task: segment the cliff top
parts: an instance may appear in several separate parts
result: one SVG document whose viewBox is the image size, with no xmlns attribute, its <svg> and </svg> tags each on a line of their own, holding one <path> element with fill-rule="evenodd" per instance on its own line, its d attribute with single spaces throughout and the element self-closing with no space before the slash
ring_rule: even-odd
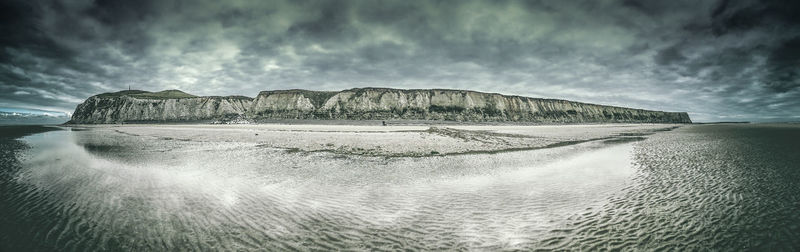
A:
<svg viewBox="0 0 800 252">
<path fill-rule="evenodd" d="M 112 92 L 96 95 L 97 97 L 106 98 L 111 98 L 124 96 L 128 96 L 136 98 L 147 99 L 174 99 L 191 98 L 204 97 L 194 95 L 178 90 L 172 89 L 174 90 L 165 90 L 157 92 L 152 92 L 140 90 L 125 90 L 116 92 Z M 245 96 L 207 96 L 213 98 L 222 98 L 245 99 L 253 99 Z"/>
<path fill-rule="evenodd" d="M 333 95 L 341 91 L 320 91 L 301 89 L 287 89 L 285 90 L 268 90 L 259 92 L 259 95 L 274 94 L 296 93 L 307 95 L 329 94 Z"/>
<path fill-rule="evenodd" d="M 480 93 L 489 94 L 493 94 L 502 95 L 504 94 L 494 93 L 489 93 L 469 90 L 449 89 L 433 88 L 435 89 L 401 89 L 397 88 L 375 87 L 363 87 L 361 88 L 354 88 L 346 89 L 338 91 L 321 91 L 302 89 L 269 90 L 263 91 L 258 94 L 276 94 L 293 93 L 297 93 L 306 95 L 311 94 L 313 95 L 318 94 L 334 94 L 342 92 L 353 92 L 376 91 L 410 91 L 414 92 L 421 91 L 441 91 L 464 92 Z M 505 96 L 510 96 L 512 95 L 503 95 Z"/>
<path fill-rule="evenodd" d="M 123 91 L 113 92 L 109 93 L 105 93 L 97 95 L 98 97 L 109 98 L 114 97 L 129 96 L 137 98 L 162 99 L 192 98 L 197 96 L 189 94 L 179 90 L 166 90 L 158 92 L 152 92 L 140 90 L 125 90 Z"/>
</svg>

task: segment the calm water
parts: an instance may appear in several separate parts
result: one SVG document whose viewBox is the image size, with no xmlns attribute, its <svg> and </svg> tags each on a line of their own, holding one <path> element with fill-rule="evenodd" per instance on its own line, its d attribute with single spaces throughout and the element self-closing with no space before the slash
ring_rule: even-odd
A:
<svg viewBox="0 0 800 252">
<path fill-rule="evenodd" d="M 0 139 L 0 251 L 55 250 L 315 250 L 474 249 L 478 250 L 549 249 L 642 249 L 799 250 L 800 236 L 800 125 L 695 125 L 647 136 L 643 141 L 602 141 L 542 150 L 482 155 L 416 158 L 390 158 L 345 156 L 326 153 L 300 153 L 229 142 L 200 142 L 150 138 L 97 131 L 57 131 L 31 135 L 18 140 Z"/>
</svg>

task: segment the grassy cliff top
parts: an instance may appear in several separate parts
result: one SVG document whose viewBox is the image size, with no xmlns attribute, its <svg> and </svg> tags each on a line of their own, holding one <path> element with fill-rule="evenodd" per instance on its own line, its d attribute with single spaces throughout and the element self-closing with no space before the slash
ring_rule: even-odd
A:
<svg viewBox="0 0 800 252">
<path fill-rule="evenodd" d="M 189 98 L 197 97 L 197 96 L 189 94 L 179 90 L 163 90 L 165 91 L 155 92 L 151 93 L 151 92 L 135 94 L 131 95 L 131 96 L 139 98 L 145 98 L 166 99 Z"/>
<path fill-rule="evenodd" d="M 99 94 L 94 96 L 105 98 L 120 97 L 126 95 L 132 95 L 145 93 L 149 93 L 151 92 L 140 90 L 123 90 L 125 91 L 112 92 Z"/>
<path fill-rule="evenodd" d="M 190 94 L 184 92 L 179 90 L 166 90 L 158 92 L 152 92 L 140 90 L 125 90 L 123 91 L 105 93 L 97 95 L 97 97 L 106 98 L 111 98 L 124 96 L 128 96 L 136 98 L 147 99 L 175 99 L 190 98 L 194 98 L 201 97 Z M 251 99 L 253 98 L 242 96 L 209 96 L 212 98 L 221 98 L 244 99 Z"/>
<path fill-rule="evenodd" d="M 125 95 L 138 98 L 164 99 L 168 99 L 187 98 L 198 97 L 179 90 L 166 90 L 158 92 L 152 92 L 140 90 L 125 90 L 123 91 L 113 92 L 109 93 L 105 93 L 97 95 L 99 97 L 108 98 L 125 96 Z"/>
<path fill-rule="evenodd" d="M 259 95 L 278 94 L 294 93 L 306 95 L 325 94 L 335 94 L 340 92 L 342 91 L 320 91 L 301 89 L 287 89 L 285 90 L 268 90 L 259 92 Z"/>
</svg>

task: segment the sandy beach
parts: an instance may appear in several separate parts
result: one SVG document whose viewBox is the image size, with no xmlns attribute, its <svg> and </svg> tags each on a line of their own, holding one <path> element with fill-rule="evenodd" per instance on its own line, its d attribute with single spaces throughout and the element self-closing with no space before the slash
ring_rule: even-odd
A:
<svg viewBox="0 0 800 252">
<path fill-rule="evenodd" d="M 5 151 L 0 152 L 0 211 L 0 232 L 8 235 L 3 244 L 16 249 L 9 251 L 36 251 L 38 247 L 81 251 L 104 250 L 139 251 L 202 250 L 206 247 L 224 251 L 367 250 L 406 248 L 419 251 L 442 250 L 585 250 L 615 249 L 630 246 L 643 250 L 655 250 L 667 245 L 696 243 L 696 251 L 717 248 L 772 247 L 779 251 L 795 251 L 798 218 L 795 204 L 798 193 L 797 150 L 798 126 L 789 124 L 645 125 L 608 124 L 586 125 L 322 125 L 318 124 L 186 125 L 111 125 L 4 129 L 0 142 Z M 697 230 L 716 234 L 739 230 L 745 233 L 728 236 L 696 236 Z M 762 232 L 776 226 L 780 232 Z"/>
<path fill-rule="evenodd" d="M 347 154 L 377 156 L 426 156 L 480 153 L 493 153 L 505 151 L 526 150 L 559 146 L 596 140 L 638 140 L 644 135 L 679 128 L 681 124 L 602 124 L 580 125 L 395 125 L 391 126 L 310 124 L 256 124 L 234 125 L 185 124 L 168 125 L 140 124 L 128 125 L 75 125 L 70 127 L 78 130 L 85 129 L 138 136 L 145 138 L 207 142 L 227 142 L 250 143 L 260 147 L 279 148 L 291 151 L 310 152 L 331 152 L 339 154 Z"/>
</svg>

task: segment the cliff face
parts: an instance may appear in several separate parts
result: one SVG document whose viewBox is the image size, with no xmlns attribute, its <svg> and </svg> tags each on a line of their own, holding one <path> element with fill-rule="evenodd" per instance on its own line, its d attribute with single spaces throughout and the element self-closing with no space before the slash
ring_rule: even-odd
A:
<svg viewBox="0 0 800 252">
<path fill-rule="evenodd" d="M 661 123 L 692 123 L 687 113 L 653 111 L 589 104 L 562 100 L 542 99 L 458 90 L 404 90 L 380 88 L 364 88 L 332 92 L 319 92 L 303 90 L 293 90 L 262 92 L 256 97 L 253 108 L 249 111 L 250 119 L 325 119 L 380 120 L 392 119 L 468 121 L 555 122 L 573 123 L 588 122 L 638 122 Z"/>
<path fill-rule="evenodd" d="M 363 88 L 332 92 L 297 90 L 263 91 L 253 100 L 240 97 L 201 97 L 163 98 L 143 97 L 139 94 L 108 96 L 100 95 L 92 97 L 78 107 L 73 115 L 73 123 L 111 123 L 123 121 L 173 121 L 222 119 L 234 115 L 256 121 L 270 119 L 332 119 L 355 120 L 440 120 L 490 122 L 544 122 L 567 123 L 598 122 L 665 123 L 692 123 L 687 113 L 653 111 L 589 104 L 562 100 L 542 99 L 458 90 L 405 90 L 381 88 Z"/>
<path fill-rule="evenodd" d="M 85 124 L 96 124 L 126 122 L 154 122 L 165 121 L 169 122 L 218 120 L 243 116 L 252 105 L 252 98 L 231 96 L 227 97 L 202 97 L 192 96 L 176 90 L 171 90 L 155 93 L 140 91 L 127 91 L 93 96 L 77 106 L 70 123 Z"/>
</svg>

